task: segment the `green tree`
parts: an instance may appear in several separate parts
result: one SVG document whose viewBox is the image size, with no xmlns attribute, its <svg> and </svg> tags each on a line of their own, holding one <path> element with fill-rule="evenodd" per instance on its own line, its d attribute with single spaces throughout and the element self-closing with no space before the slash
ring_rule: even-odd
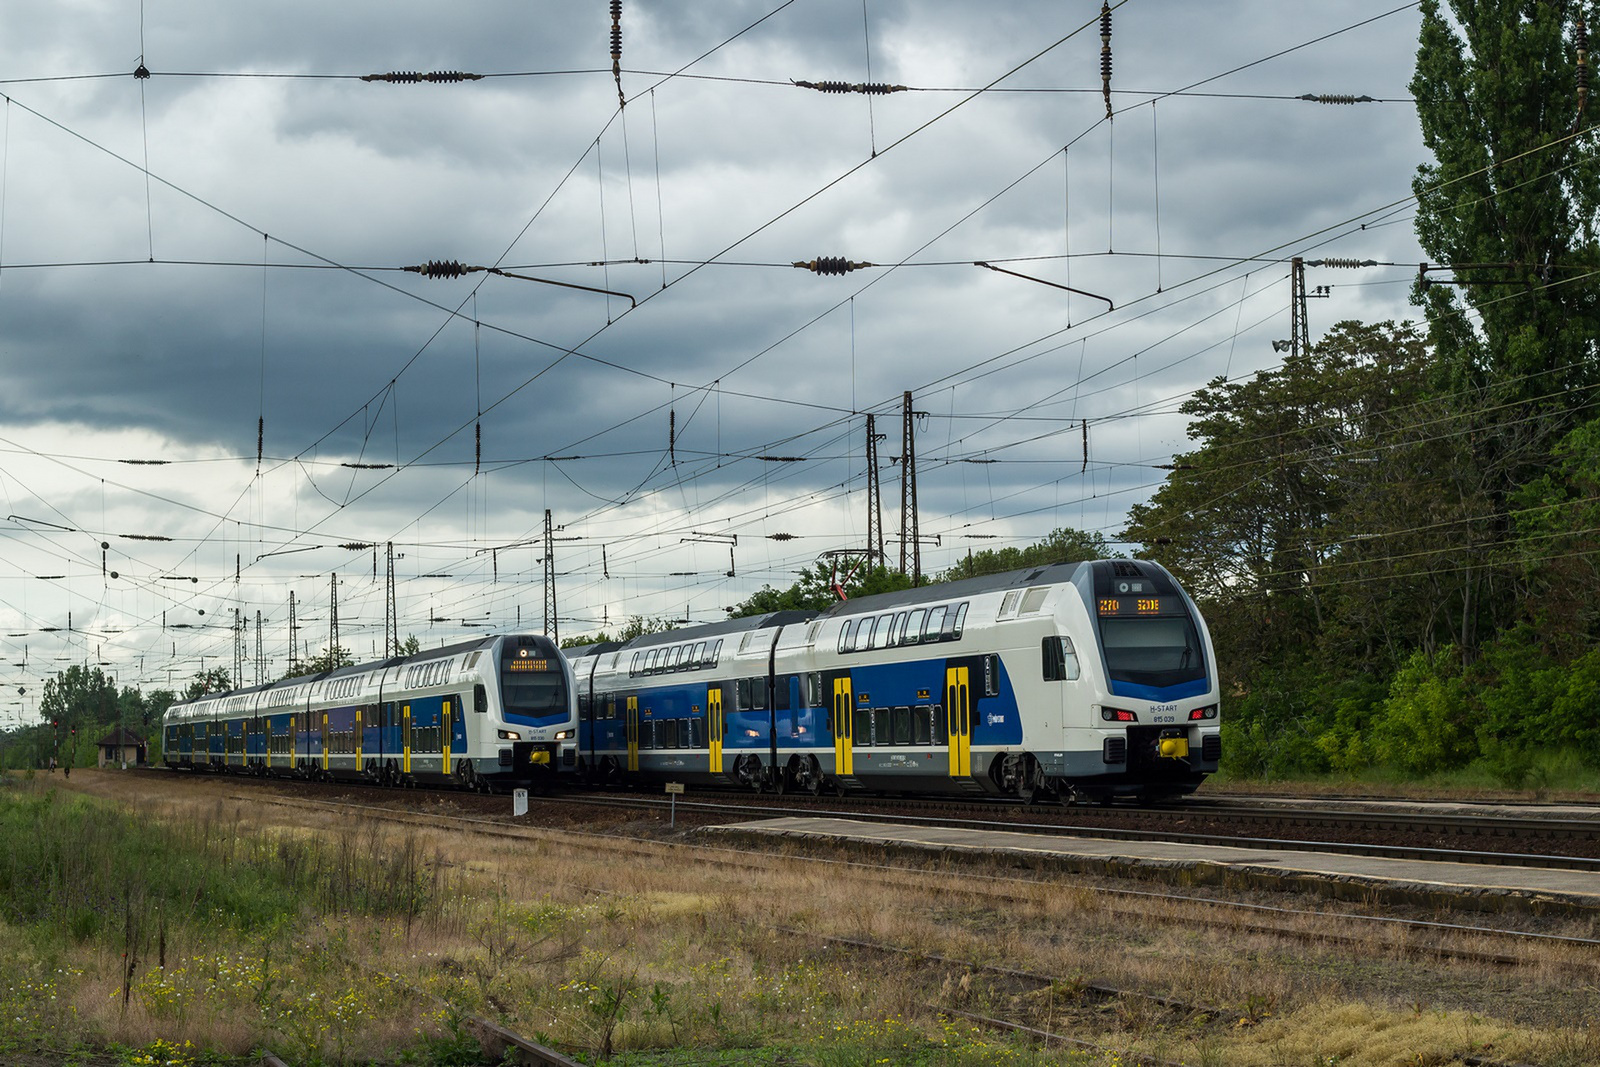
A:
<svg viewBox="0 0 1600 1067">
<path fill-rule="evenodd" d="M 666 631 L 673 628 L 672 623 L 666 619 L 636 615 L 631 618 L 613 634 L 602 630 L 594 634 L 574 636 L 562 639 L 559 647 L 572 648 L 605 642 L 624 643 L 642 635 Z"/>
<path fill-rule="evenodd" d="M 184 690 L 184 700 L 191 700 L 208 693 L 224 692 L 233 688 L 231 673 L 224 667 L 214 667 L 197 673 Z"/>
<path fill-rule="evenodd" d="M 1417 64 L 1412 84 L 1425 145 L 1436 161 L 1420 166 L 1413 187 L 1417 197 L 1416 233 L 1427 255 L 1452 270 L 1456 286 L 1423 286 L 1421 294 L 1437 346 L 1462 381 L 1502 384 L 1507 394 L 1555 414 L 1554 433 L 1566 432 L 1558 411 L 1567 405 L 1563 391 L 1596 383 L 1597 291 L 1590 275 L 1600 263 L 1595 224 L 1600 214 L 1600 173 L 1592 130 L 1597 112 L 1578 94 L 1576 23 L 1588 6 L 1573 0 L 1448 0 L 1424 0 Z"/>
<path fill-rule="evenodd" d="M 115 721 L 118 696 L 115 681 L 100 669 L 73 665 L 46 682 L 39 710 L 46 720 L 58 721 L 65 736 L 72 729 Z"/>
<path fill-rule="evenodd" d="M 802 610 L 821 611 L 839 602 L 841 589 L 846 599 L 911 588 L 911 580 L 908 576 L 880 565 L 870 568 L 863 566 L 853 572 L 843 565 L 838 568 L 820 562 L 799 572 L 798 581 L 783 591 L 767 585 L 729 611 L 732 618 L 747 617 L 785 610 Z"/>
<path fill-rule="evenodd" d="M 937 581 L 946 582 L 1034 567 L 1122 556 L 1122 552 L 1113 551 L 1101 533 L 1065 528 L 1054 530 L 1042 541 L 1023 547 L 1008 547 L 996 550 L 988 549 L 972 553 L 938 576 Z"/>
<path fill-rule="evenodd" d="M 352 665 L 354 661 L 348 649 L 341 645 L 323 650 L 305 662 L 297 664 L 292 670 L 286 671 L 280 680 L 295 677 L 301 677 L 323 673 L 340 667 Z"/>
</svg>

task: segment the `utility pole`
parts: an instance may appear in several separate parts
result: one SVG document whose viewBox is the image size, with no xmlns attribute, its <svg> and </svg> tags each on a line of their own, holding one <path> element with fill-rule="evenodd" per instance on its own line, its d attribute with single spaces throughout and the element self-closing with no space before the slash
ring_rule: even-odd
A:
<svg viewBox="0 0 1600 1067">
<path fill-rule="evenodd" d="M 912 392 L 908 390 L 903 393 L 902 501 L 900 572 L 911 573 L 914 587 L 920 585 L 920 549 L 914 442 L 915 416 L 912 406 Z M 907 571 L 908 553 L 910 557 L 910 572 Z"/>
<path fill-rule="evenodd" d="M 887 436 L 876 432 L 874 414 L 868 413 L 866 419 L 867 478 L 868 496 L 867 547 L 869 569 L 873 564 L 886 565 L 882 519 L 881 492 L 877 443 Z"/>
<path fill-rule="evenodd" d="M 544 558 L 544 633 L 554 642 L 559 643 L 558 632 L 556 591 L 555 586 L 554 544 L 552 514 L 549 508 L 545 511 L 544 532 L 545 551 Z"/>
<path fill-rule="evenodd" d="M 398 629 L 393 544 L 389 541 L 386 546 L 387 552 L 387 574 L 385 632 L 385 659 L 398 654 Z"/>
<path fill-rule="evenodd" d="M 255 679 L 257 685 L 263 684 L 265 680 L 265 659 L 263 649 L 262 624 L 262 617 L 259 608 L 256 612 L 255 627 L 255 658 L 256 662 Z"/>
<path fill-rule="evenodd" d="M 337 652 L 339 645 L 339 629 L 337 599 L 337 578 L 336 573 L 330 573 L 330 637 L 328 662 L 330 669 L 337 664 Z"/>
<path fill-rule="evenodd" d="M 1300 357 L 1309 351 L 1304 264 L 1303 257 L 1293 257 L 1291 279 L 1291 331 L 1290 344 L 1291 358 Z"/>
<path fill-rule="evenodd" d="M 233 613 L 232 637 L 233 641 L 233 668 L 232 681 L 234 686 L 242 686 L 243 652 L 243 624 L 240 609 L 235 606 Z"/>
</svg>

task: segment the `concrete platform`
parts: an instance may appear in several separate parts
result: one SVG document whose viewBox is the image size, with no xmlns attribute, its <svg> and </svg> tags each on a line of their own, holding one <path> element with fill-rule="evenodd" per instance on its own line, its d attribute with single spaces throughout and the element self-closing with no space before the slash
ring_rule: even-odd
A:
<svg viewBox="0 0 1600 1067">
<path fill-rule="evenodd" d="M 919 854 L 966 855 L 998 858 L 1020 866 L 1173 882 L 1187 885 L 1210 884 L 1296 890 L 1344 899 L 1383 900 L 1475 910 L 1592 913 L 1600 908 L 1600 876 L 1579 871 L 1396 859 L 1329 853 L 1127 841 L 1030 833 L 937 828 L 821 817 L 794 817 L 702 828 L 699 833 L 837 844 L 850 843 Z"/>
</svg>

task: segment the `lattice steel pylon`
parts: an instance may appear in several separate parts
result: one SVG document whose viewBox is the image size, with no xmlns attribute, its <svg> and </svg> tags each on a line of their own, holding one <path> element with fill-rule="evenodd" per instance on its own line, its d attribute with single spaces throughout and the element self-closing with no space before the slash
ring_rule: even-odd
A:
<svg viewBox="0 0 1600 1067">
<path fill-rule="evenodd" d="M 339 628 L 337 594 L 337 574 L 330 574 L 330 624 L 329 663 L 330 668 L 337 664 L 339 643 Z"/>
<path fill-rule="evenodd" d="M 875 427 L 875 414 L 866 414 L 866 449 L 868 506 L 867 539 L 868 565 L 886 565 L 884 543 L 878 451 L 877 444 L 887 436 L 877 433 Z"/>
<path fill-rule="evenodd" d="M 385 659 L 389 658 L 397 654 L 399 649 L 398 634 L 396 592 L 394 565 L 394 552 L 392 542 L 386 542 L 387 568 L 386 600 L 385 611 Z"/>
<path fill-rule="evenodd" d="M 912 407 L 912 393 L 908 390 L 903 393 L 902 501 L 900 572 L 911 574 L 914 587 L 920 585 L 920 549 L 914 441 L 915 429 L 915 414 Z M 911 570 L 907 572 L 908 554 Z"/>
<path fill-rule="evenodd" d="M 1291 281 L 1291 330 L 1290 345 L 1291 357 L 1299 357 L 1309 352 L 1308 326 L 1306 302 L 1305 265 L 1302 257 L 1293 257 L 1291 264 L 1292 268 Z"/>
<path fill-rule="evenodd" d="M 552 514 L 547 508 L 545 512 L 544 533 L 545 550 L 544 559 L 544 633 L 554 642 L 559 643 L 555 583 L 555 573 L 553 549 L 554 544 Z"/>
</svg>

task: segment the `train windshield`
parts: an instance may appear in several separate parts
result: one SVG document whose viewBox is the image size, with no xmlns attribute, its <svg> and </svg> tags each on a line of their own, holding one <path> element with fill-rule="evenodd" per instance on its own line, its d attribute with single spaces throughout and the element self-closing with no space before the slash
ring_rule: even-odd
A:
<svg viewBox="0 0 1600 1067">
<path fill-rule="evenodd" d="M 1100 620 L 1102 644 L 1109 676 L 1113 680 L 1160 688 L 1206 678 L 1206 670 L 1201 643 L 1191 619 L 1186 616 L 1104 618 Z"/>
<path fill-rule="evenodd" d="M 568 690 L 559 659 L 552 658 L 517 658 L 504 661 L 502 665 L 501 688 L 505 711 L 508 716 L 541 717 L 567 714 Z"/>
</svg>

